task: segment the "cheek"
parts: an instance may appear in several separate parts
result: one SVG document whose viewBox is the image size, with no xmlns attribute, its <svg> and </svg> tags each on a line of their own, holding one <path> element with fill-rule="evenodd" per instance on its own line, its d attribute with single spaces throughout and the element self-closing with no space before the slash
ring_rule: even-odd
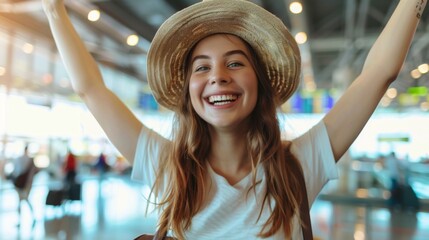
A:
<svg viewBox="0 0 429 240">
<path fill-rule="evenodd" d="M 200 97 L 203 91 L 204 87 L 204 85 L 200 82 L 191 78 L 189 84 L 189 92 L 192 104 L 195 108 L 195 104 L 200 100 Z"/>
<path fill-rule="evenodd" d="M 254 99 L 255 103 L 258 96 L 258 82 L 257 77 L 253 74 L 249 74 L 248 79 L 252 79 L 252 80 L 248 86 L 249 91 L 253 94 L 250 95 L 254 97 Z"/>
<path fill-rule="evenodd" d="M 203 100 L 201 97 L 203 93 L 204 87 L 205 85 L 200 82 L 194 80 L 193 82 L 192 78 L 189 83 L 189 94 L 192 107 L 197 114 L 199 116 L 204 119 L 204 113 L 203 115 L 204 109 L 203 104 Z"/>
</svg>

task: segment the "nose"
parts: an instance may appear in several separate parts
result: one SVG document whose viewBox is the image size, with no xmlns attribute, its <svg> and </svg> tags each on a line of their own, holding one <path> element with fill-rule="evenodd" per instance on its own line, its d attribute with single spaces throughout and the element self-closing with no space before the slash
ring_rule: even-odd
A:
<svg viewBox="0 0 429 240">
<path fill-rule="evenodd" d="M 226 84 L 230 82 L 230 77 L 228 73 L 228 69 L 227 69 L 224 67 L 214 67 L 212 70 L 210 77 L 210 84 Z"/>
</svg>

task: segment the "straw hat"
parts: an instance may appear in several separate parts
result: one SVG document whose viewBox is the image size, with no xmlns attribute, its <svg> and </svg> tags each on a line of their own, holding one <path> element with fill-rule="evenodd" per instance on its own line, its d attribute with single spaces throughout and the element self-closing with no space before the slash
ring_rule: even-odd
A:
<svg viewBox="0 0 429 240">
<path fill-rule="evenodd" d="M 270 80 L 275 93 L 278 106 L 285 102 L 295 91 L 299 83 L 301 62 L 299 49 L 295 40 L 281 20 L 260 6 L 245 0 L 206 0 L 190 6 L 176 13 L 164 22 L 157 32 L 151 44 L 147 59 L 147 78 L 154 96 L 158 103 L 171 110 L 177 110 L 186 79 L 185 72 L 185 63 L 187 56 L 194 45 L 203 38 L 218 33 L 224 33 L 236 35 L 246 41 L 254 49 Z"/>
</svg>

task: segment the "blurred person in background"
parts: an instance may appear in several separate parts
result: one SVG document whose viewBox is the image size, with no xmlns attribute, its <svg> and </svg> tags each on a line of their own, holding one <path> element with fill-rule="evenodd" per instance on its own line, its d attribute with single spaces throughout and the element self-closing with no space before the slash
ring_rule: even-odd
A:
<svg viewBox="0 0 429 240">
<path fill-rule="evenodd" d="M 93 167 L 97 173 L 98 172 L 99 174 L 103 174 L 107 172 L 111 169 L 110 165 L 107 162 L 106 156 L 102 151 L 97 158 L 96 162 Z"/>
<path fill-rule="evenodd" d="M 33 159 L 29 154 L 29 146 L 26 144 L 24 147 L 24 148 L 23 152 L 21 156 L 14 159 L 13 164 L 14 167 L 11 176 L 14 180 L 15 179 L 20 175 L 27 171 L 31 166 L 33 163 Z"/>
<path fill-rule="evenodd" d="M 63 166 L 63 170 L 65 174 L 64 183 L 65 181 L 65 189 L 66 189 L 70 186 L 76 182 L 76 180 L 78 164 L 76 155 L 69 149 L 68 150 L 64 160 Z"/>
<path fill-rule="evenodd" d="M 398 205 L 402 208 L 403 204 L 401 194 L 401 186 L 405 186 L 405 176 L 404 171 L 405 171 L 404 167 L 396 156 L 397 155 L 393 152 L 392 151 L 389 155 L 384 158 L 384 165 L 386 169 L 388 172 L 390 179 L 390 192 L 391 194 L 389 198 L 389 207 L 393 209 L 394 208 Z"/>
<path fill-rule="evenodd" d="M 392 151 L 389 155 L 384 158 L 384 167 L 388 172 L 390 179 L 390 196 L 388 200 L 389 209 L 393 210 L 397 209 L 404 210 L 412 210 L 417 211 L 420 206 L 419 200 L 414 190 L 408 181 L 408 165 L 405 159 L 400 159 L 396 156 L 395 152 Z"/>
<path fill-rule="evenodd" d="M 27 143 L 24 148 L 23 153 L 20 157 L 16 158 L 13 162 L 13 171 L 11 175 L 11 179 L 18 194 L 19 198 L 19 204 L 18 208 L 19 216 L 21 216 L 22 202 L 26 202 L 30 210 L 32 216 L 33 214 L 33 208 L 31 204 L 28 199 L 29 195 L 31 191 L 34 177 L 38 170 L 34 163 L 34 158 L 30 156 L 29 151 L 29 147 Z"/>
</svg>

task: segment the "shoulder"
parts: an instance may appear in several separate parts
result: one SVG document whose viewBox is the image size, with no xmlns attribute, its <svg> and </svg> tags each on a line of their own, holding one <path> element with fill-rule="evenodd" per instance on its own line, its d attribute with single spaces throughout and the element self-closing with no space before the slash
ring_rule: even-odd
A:
<svg viewBox="0 0 429 240">
<path fill-rule="evenodd" d="M 162 155 L 160 154 L 166 153 L 172 142 L 168 139 L 162 136 L 154 130 L 147 128 L 142 128 L 137 144 L 136 149 L 135 155 L 133 161 L 133 175 L 132 173 L 134 179 L 142 179 L 144 174 L 151 176 L 151 178 L 155 176 L 154 173 L 156 169 L 158 169 L 159 162 Z M 147 172 L 151 172 L 150 174 Z"/>
<path fill-rule="evenodd" d="M 139 138 L 137 142 L 137 149 L 136 153 L 140 152 L 144 152 L 146 153 L 155 150 L 162 149 L 170 145 L 171 141 L 157 132 L 149 128 L 143 127 L 141 131 L 140 132 Z"/>
<path fill-rule="evenodd" d="M 291 141 L 291 145 L 292 151 L 296 153 L 303 152 L 307 152 L 315 149 L 316 148 L 323 147 L 321 148 L 329 147 L 330 149 L 330 143 L 328 134 L 324 122 L 321 120 L 304 133 Z"/>
</svg>

